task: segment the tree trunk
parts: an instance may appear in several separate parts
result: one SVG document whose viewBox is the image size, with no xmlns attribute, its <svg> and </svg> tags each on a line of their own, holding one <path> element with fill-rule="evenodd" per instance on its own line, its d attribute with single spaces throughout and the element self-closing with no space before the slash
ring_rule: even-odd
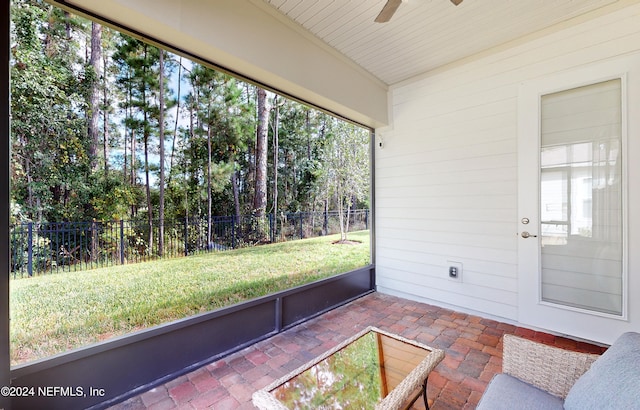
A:
<svg viewBox="0 0 640 410">
<path fill-rule="evenodd" d="M 212 241 L 212 196 L 211 177 L 212 155 L 211 132 L 211 124 L 208 124 L 207 135 L 207 150 L 208 154 L 207 165 L 207 227 L 207 247 Z M 208 112 L 211 112 L 210 108 L 208 108 Z"/>
<path fill-rule="evenodd" d="M 176 140 L 177 138 L 178 125 L 180 116 L 180 109 L 181 89 L 182 57 L 179 57 L 178 68 L 178 73 L 177 77 L 178 81 L 177 86 L 176 109 L 176 114 L 174 126 L 172 144 L 170 160 L 170 165 L 169 169 L 170 173 L 169 175 L 168 182 L 170 184 L 172 174 L 174 157 Z"/>
<path fill-rule="evenodd" d="M 344 236 L 343 240 L 346 241 L 347 239 L 348 234 L 350 226 L 350 222 L 352 203 L 353 203 L 351 199 L 349 199 L 347 204 L 347 208 L 345 225 L 345 229 Z"/>
<path fill-rule="evenodd" d="M 105 179 L 108 178 L 109 170 L 109 104 L 108 95 L 107 72 L 107 68 L 108 60 L 106 53 L 103 53 L 103 67 L 104 71 L 102 88 L 103 94 L 103 142 L 103 147 L 104 169 Z M 125 164 L 126 162 L 126 148 L 125 150 Z M 125 146 L 126 144 L 126 137 L 125 139 Z M 126 168 L 125 173 L 126 175 Z"/>
<path fill-rule="evenodd" d="M 326 197 L 323 202 L 324 206 L 324 212 L 323 231 L 323 235 L 328 235 L 329 231 L 328 218 L 328 205 L 329 201 Z"/>
<path fill-rule="evenodd" d="M 163 256 L 164 242 L 164 216 L 165 188 L 165 166 L 164 121 L 164 111 L 165 107 L 164 98 L 164 51 L 160 48 L 159 59 L 159 120 L 159 159 L 160 163 L 159 188 L 159 221 L 158 250 L 159 256 Z"/>
<path fill-rule="evenodd" d="M 243 212 L 253 213 L 253 203 L 255 195 L 255 175 L 256 171 L 255 150 L 255 139 L 252 143 L 248 144 L 246 158 L 248 166 L 248 170 L 243 174 L 244 180 L 241 185 L 243 188 L 244 207 Z M 250 105 L 252 100 L 253 100 L 252 89 L 257 88 L 245 83 L 245 92 L 247 101 L 247 105 Z M 257 123 L 257 117 L 255 122 Z"/>
<path fill-rule="evenodd" d="M 148 238 L 148 254 L 151 255 L 153 246 L 153 218 L 150 187 L 149 162 L 149 155 L 148 144 L 149 136 L 147 131 L 144 131 L 144 157 L 145 179 L 145 188 L 147 208 L 148 220 L 149 237 Z M 145 124 L 148 119 L 146 111 L 144 114 Z"/>
<path fill-rule="evenodd" d="M 102 32 L 102 27 L 100 24 L 93 22 L 91 30 L 91 53 L 89 63 L 93 70 L 95 77 L 92 82 L 91 87 L 91 94 L 89 104 L 89 117 L 88 132 L 90 140 L 90 144 L 89 155 L 91 167 L 94 172 L 98 169 L 98 148 L 100 144 L 99 131 L 100 97 L 99 80 L 101 73 L 102 48 L 101 44 Z"/>
<path fill-rule="evenodd" d="M 145 185 L 146 198 L 149 234 L 148 239 L 148 249 L 147 251 L 150 256 L 153 252 L 153 212 L 151 200 L 149 166 L 149 142 L 150 134 L 149 129 L 146 125 L 149 121 L 149 114 L 145 108 L 143 116 L 143 130 L 144 152 Z M 147 101 L 146 90 L 143 90 L 142 95 L 142 106 L 147 108 Z M 143 69 L 144 78 L 148 77 L 146 72 L 147 68 L 146 65 Z M 148 50 L 146 46 L 144 48 L 144 54 L 146 59 Z"/>
<path fill-rule="evenodd" d="M 279 124 L 279 112 L 278 97 L 277 94 L 274 98 L 274 103 L 275 111 L 274 115 L 273 134 L 273 212 L 274 222 L 275 224 L 279 217 L 278 206 L 278 167 L 279 157 L 278 159 L 279 142 L 278 138 L 279 138 L 278 132 Z M 281 230 L 282 233 L 282 227 Z"/>
<path fill-rule="evenodd" d="M 338 212 L 340 224 L 340 229 L 341 237 L 340 241 L 344 241 L 346 238 L 345 228 L 344 211 L 344 204 L 340 194 L 338 194 L 337 197 L 338 208 Z M 340 186 L 339 188 L 338 186 L 337 192 L 341 192 Z"/>
<path fill-rule="evenodd" d="M 136 171 L 137 163 L 136 152 L 138 148 L 137 145 L 137 139 L 136 134 L 134 129 L 132 127 L 130 138 L 131 138 L 130 147 L 130 156 L 131 154 L 130 163 L 130 182 L 133 187 L 137 184 Z"/>
<path fill-rule="evenodd" d="M 189 175 L 190 171 L 189 164 L 189 159 L 185 154 L 184 161 L 184 176 L 185 206 L 185 218 L 188 218 L 190 211 L 189 196 Z M 189 103 L 189 132 L 188 141 L 185 145 L 190 152 L 191 147 L 195 140 L 194 137 L 194 108 L 193 103 Z"/>
<path fill-rule="evenodd" d="M 307 145 L 307 160 L 311 161 L 311 128 L 310 115 L 311 111 L 310 109 L 306 111 L 306 125 Z"/>
<path fill-rule="evenodd" d="M 241 214 L 240 206 L 239 193 L 237 177 L 237 170 L 234 170 L 231 176 L 231 181 L 233 192 L 234 205 L 235 219 L 237 225 L 238 223 L 238 230 L 242 226 L 240 222 Z M 239 233 L 241 236 L 241 230 Z"/>
<path fill-rule="evenodd" d="M 132 125 L 130 132 L 130 168 L 129 172 L 130 184 L 132 187 L 136 186 L 136 169 L 137 165 L 136 160 L 136 153 L 137 149 L 135 129 Z M 129 82 L 128 93 L 129 118 L 133 118 L 133 95 L 132 86 Z M 135 218 L 137 211 L 136 204 L 132 202 L 131 209 L 131 218 Z M 128 74 L 130 75 L 129 80 L 131 77 L 131 73 Z M 126 163 L 125 166 L 126 169 Z"/>
<path fill-rule="evenodd" d="M 267 192 L 267 176 L 268 134 L 268 125 L 270 108 L 267 99 L 267 95 L 266 91 L 262 89 L 258 89 L 258 122 L 256 140 L 256 150 L 255 155 L 256 166 L 255 191 L 253 209 L 254 215 L 259 219 L 264 217 L 266 212 Z"/>
<path fill-rule="evenodd" d="M 70 41 L 72 39 L 71 36 L 71 26 L 70 22 L 71 18 L 71 13 L 67 11 L 64 11 L 65 21 L 65 29 L 66 39 Z M 67 51 L 68 49 L 68 44 L 67 46 Z"/>
</svg>

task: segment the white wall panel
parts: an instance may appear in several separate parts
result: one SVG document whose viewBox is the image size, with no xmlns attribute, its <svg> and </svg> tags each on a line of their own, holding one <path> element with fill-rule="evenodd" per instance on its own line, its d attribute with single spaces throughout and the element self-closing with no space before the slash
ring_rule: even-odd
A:
<svg viewBox="0 0 640 410">
<path fill-rule="evenodd" d="M 528 41 L 428 74 L 392 87 L 390 92 L 392 127 L 376 130 L 384 145 L 376 148 L 376 247 L 377 284 L 380 291 L 514 321 L 518 318 L 517 256 L 519 223 L 517 219 L 518 197 L 517 161 L 518 87 L 523 82 L 640 50 L 640 6 L 636 5 L 559 30 L 531 37 Z M 449 280 L 447 260 L 463 263 L 462 282 Z"/>
</svg>

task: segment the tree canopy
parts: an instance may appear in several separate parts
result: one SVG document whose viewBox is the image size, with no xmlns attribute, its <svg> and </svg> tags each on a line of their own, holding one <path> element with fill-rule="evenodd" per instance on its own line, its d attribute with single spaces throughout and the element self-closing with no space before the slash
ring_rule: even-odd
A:
<svg viewBox="0 0 640 410">
<path fill-rule="evenodd" d="M 319 111 L 109 29 L 67 13 L 40 0 L 13 0 L 11 34 L 12 200 L 16 220 L 40 222 L 141 219 L 160 226 L 165 218 L 209 218 L 215 215 L 256 215 L 324 209 L 341 210 L 368 206 L 369 174 L 369 131 Z"/>
</svg>

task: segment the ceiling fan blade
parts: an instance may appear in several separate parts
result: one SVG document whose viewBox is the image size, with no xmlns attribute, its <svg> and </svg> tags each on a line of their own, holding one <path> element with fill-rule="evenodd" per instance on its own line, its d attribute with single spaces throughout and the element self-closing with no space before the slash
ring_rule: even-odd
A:
<svg viewBox="0 0 640 410">
<path fill-rule="evenodd" d="M 387 1 L 383 8 L 374 21 L 380 23 L 388 22 L 394 14 L 402 2 L 402 0 L 387 0 Z"/>
<path fill-rule="evenodd" d="M 460 4 L 463 0 L 451 0 L 452 3 L 456 6 Z"/>
</svg>

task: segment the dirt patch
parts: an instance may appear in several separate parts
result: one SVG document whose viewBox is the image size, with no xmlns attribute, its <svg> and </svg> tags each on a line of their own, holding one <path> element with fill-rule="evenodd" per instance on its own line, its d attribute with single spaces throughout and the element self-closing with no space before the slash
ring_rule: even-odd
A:
<svg viewBox="0 0 640 410">
<path fill-rule="evenodd" d="M 341 240 L 333 241 L 332 244 L 336 244 L 353 245 L 357 245 L 362 243 L 362 241 L 354 240 L 350 240 L 346 239 L 348 240 Z"/>
</svg>

